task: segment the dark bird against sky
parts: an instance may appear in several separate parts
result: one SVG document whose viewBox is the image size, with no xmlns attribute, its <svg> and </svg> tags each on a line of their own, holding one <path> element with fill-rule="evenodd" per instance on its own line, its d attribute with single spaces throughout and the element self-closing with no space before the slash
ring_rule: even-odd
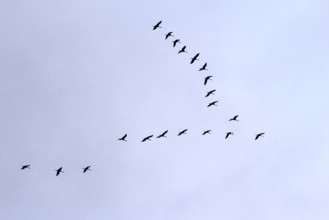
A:
<svg viewBox="0 0 329 220">
<path fill-rule="evenodd" d="M 198 53 L 193 57 L 192 56 L 191 60 L 190 64 L 192 64 L 197 60 L 199 59 L 197 59 L 199 55 L 199 53 Z"/>
<path fill-rule="evenodd" d="M 127 136 L 127 134 L 124 135 L 124 136 L 118 139 L 119 140 L 124 141 L 128 141 L 125 139 Z"/>
<path fill-rule="evenodd" d="M 186 133 L 188 129 L 186 129 L 182 130 L 181 132 L 179 132 L 178 136 L 183 135 L 181 134 L 186 134 Z"/>
<path fill-rule="evenodd" d="M 154 135 L 150 135 L 146 137 L 141 141 L 144 142 L 148 140 L 151 141 L 151 139 L 153 136 Z"/>
<path fill-rule="evenodd" d="M 165 37 L 166 41 L 168 38 L 169 37 L 175 37 L 171 34 L 174 32 L 168 32 Z"/>
<path fill-rule="evenodd" d="M 230 121 L 239 121 L 237 119 L 239 115 L 236 115 L 232 118 L 228 120 Z"/>
<path fill-rule="evenodd" d="M 155 25 L 153 26 L 153 30 L 156 30 L 157 28 L 161 28 L 160 23 L 161 25 L 162 21 L 160 21 Z"/>
<path fill-rule="evenodd" d="M 181 43 L 180 40 L 181 39 L 177 39 L 173 41 L 173 47 L 175 47 L 177 43 Z"/>
<path fill-rule="evenodd" d="M 168 130 L 167 130 L 158 136 L 156 137 L 159 138 L 163 137 L 167 138 L 167 136 L 165 136 L 168 132 Z"/>
<path fill-rule="evenodd" d="M 215 104 L 219 101 L 214 101 L 210 103 L 209 103 L 207 107 L 216 106 L 218 106 Z"/>
<path fill-rule="evenodd" d="M 90 171 L 91 171 L 90 168 L 92 166 L 88 166 L 86 167 L 81 169 L 83 169 L 83 173 L 84 173 L 89 170 Z"/>
<path fill-rule="evenodd" d="M 60 167 L 60 168 L 56 170 L 56 176 L 57 176 L 61 173 L 65 173 L 62 171 L 62 167 Z"/>
<path fill-rule="evenodd" d="M 264 137 L 262 136 L 266 133 L 263 132 L 261 133 L 256 134 L 255 140 L 256 140 L 260 137 Z"/>
<path fill-rule="evenodd" d="M 211 134 L 211 132 L 210 134 L 211 130 L 207 130 L 205 131 L 204 131 L 202 135 Z"/>
<path fill-rule="evenodd" d="M 28 169 L 30 169 L 30 165 L 23 165 L 22 167 L 21 165 L 21 170 Z"/>
<path fill-rule="evenodd" d="M 207 93 L 205 97 L 207 97 L 212 94 L 217 90 L 215 89 L 213 90 L 212 90 L 208 92 Z"/>
<path fill-rule="evenodd" d="M 232 132 L 227 132 L 225 138 L 226 139 L 231 135 L 235 134 Z"/>
<path fill-rule="evenodd" d="M 184 46 L 179 50 L 178 54 L 186 52 L 184 53 L 187 53 L 186 48 L 186 46 Z"/>
<path fill-rule="evenodd" d="M 214 76 L 208 76 L 206 77 L 205 77 L 204 81 L 204 85 L 206 85 L 209 80 L 212 80 L 210 79 Z"/>
<path fill-rule="evenodd" d="M 206 70 L 207 64 L 208 63 L 205 63 L 199 70 L 199 71 L 208 70 L 207 68 Z"/>
</svg>

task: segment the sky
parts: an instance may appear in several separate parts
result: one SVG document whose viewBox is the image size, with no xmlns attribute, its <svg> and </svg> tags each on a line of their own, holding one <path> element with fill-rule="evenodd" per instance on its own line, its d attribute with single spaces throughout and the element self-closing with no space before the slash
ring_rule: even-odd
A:
<svg viewBox="0 0 329 220">
<path fill-rule="evenodd" d="M 324 0 L 295 0 L 171 1 L 154 1 L 56 0 L 2 0 L 0 5 L 0 165 L 2 169 L 0 193 L 0 219 L 12 220 L 67 219 L 166 220 L 211 220 L 216 219 L 237 220 L 308 219 L 325 220 L 329 219 L 329 116 L 329 12 L 329 2 Z M 169 129 L 166 138 L 143 142 L 142 138 L 151 135 L 156 136 Z M 200 52 L 199 61 L 189 65 L 189 59 Z M 214 78 L 204 87 L 203 79 L 211 74 Z M 216 88 L 215 95 L 205 98 L 205 93 Z M 161 28 L 153 31 L 153 25 L 161 20 Z M 184 44 L 188 53 L 176 54 Z M 227 122 L 235 115 L 239 115 L 239 122 Z M 64 172 L 56 177 L 55 170 L 62 166 Z M 208 71 L 197 71 L 206 61 Z M 207 108 L 208 103 L 217 100 L 218 106 Z M 178 137 L 177 132 L 188 128 L 187 134 Z M 182 43 L 173 48 L 173 39 L 180 39 Z M 165 33 L 173 32 L 174 37 L 165 40 Z M 92 170 L 82 174 L 82 168 L 89 165 Z M 212 129 L 211 135 L 202 136 L 202 131 Z M 255 134 L 265 132 L 264 136 L 255 141 Z M 21 165 L 31 164 L 31 169 L 21 170 Z M 127 142 L 116 140 L 127 133 Z M 235 132 L 226 140 L 225 133 Z"/>
</svg>

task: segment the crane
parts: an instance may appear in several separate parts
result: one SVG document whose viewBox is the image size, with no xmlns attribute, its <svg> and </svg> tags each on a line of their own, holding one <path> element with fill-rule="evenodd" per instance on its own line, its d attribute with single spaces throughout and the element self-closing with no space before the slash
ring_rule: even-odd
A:
<svg viewBox="0 0 329 220">
<path fill-rule="evenodd" d="M 168 32 L 165 37 L 166 41 L 167 39 L 167 38 L 171 36 L 174 37 L 172 34 L 174 32 Z"/>
<path fill-rule="evenodd" d="M 199 59 L 197 59 L 199 55 L 199 53 L 198 53 L 193 57 L 192 56 L 191 60 L 190 64 L 192 64 L 197 60 Z"/>
<path fill-rule="evenodd" d="M 167 138 L 167 136 L 165 136 L 168 132 L 168 130 L 167 130 L 158 136 L 156 137 L 159 138 L 163 137 Z"/>
<path fill-rule="evenodd" d="M 89 170 L 90 171 L 91 171 L 90 168 L 92 166 L 88 166 L 86 167 L 81 169 L 83 169 L 83 173 L 84 173 Z"/>
<path fill-rule="evenodd" d="M 173 41 L 173 47 L 175 47 L 177 43 L 181 43 L 180 40 L 181 39 L 177 39 Z"/>
<path fill-rule="evenodd" d="M 256 134 L 255 140 L 256 140 L 260 137 L 264 137 L 262 136 L 266 133 L 263 132 L 261 133 Z"/>
<path fill-rule="evenodd" d="M 127 135 L 127 134 L 124 135 L 124 136 L 118 139 L 119 140 L 128 142 L 127 141 L 126 139 Z"/>
<path fill-rule="evenodd" d="M 178 54 L 181 53 L 185 52 L 186 53 L 187 53 L 186 48 L 186 46 L 184 46 L 179 50 Z"/>
<path fill-rule="evenodd" d="M 232 132 L 227 132 L 225 138 L 226 139 L 231 135 L 235 134 Z"/>
<path fill-rule="evenodd" d="M 28 169 L 30 169 L 30 163 L 29 165 L 25 165 L 21 166 L 21 170 Z"/>
<path fill-rule="evenodd" d="M 207 97 L 212 94 L 217 90 L 215 88 L 214 90 L 208 91 L 205 97 Z"/>
<path fill-rule="evenodd" d="M 144 142 L 148 140 L 152 141 L 151 140 L 151 139 L 153 136 L 154 135 L 150 135 L 146 137 L 141 141 Z"/>
<path fill-rule="evenodd" d="M 57 176 L 61 173 L 65 173 L 62 171 L 62 167 L 58 168 L 60 169 L 55 170 L 56 172 L 56 176 Z"/>
<path fill-rule="evenodd" d="M 239 121 L 237 119 L 239 115 L 236 115 L 232 118 L 228 120 L 230 121 Z"/>
<path fill-rule="evenodd" d="M 218 106 L 215 104 L 219 101 L 214 101 L 210 103 L 209 103 L 207 107 L 216 106 Z"/>
<path fill-rule="evenodd" d="M 159 25 L 163 22 L 162 21 L 161 19 L 157 24 L 153 26 L 153 30 L 156 30 L 158 28 L 163 28 Z"/>
<path fill-rule="evenodd" d="M 205 63 L 199 70 L 199 71 L 208 70 L 207 68 L 206 70 L 207 64 L 208 63 Z"/>
<path fill-rule="evenodd" d="M 214 76 L 208 76 L 204 78 L 204 85 L 206 85 L 209 80 L 212 80 L 210 79 Z"/>
<path fill-rule="evenodd" d="M 207 130 L 205 131 L 204 131 L 202 135 L 211 134 L 211 132 L 210 134 L 211 130 Z"/>
<path fill-rule="evenodd" d="M 188 129 L 185 129 L 181 131 L 178 133 L 178 137 L 179 136 L 183 134 L 187 134 L 186 133 Z"/>
</svg>

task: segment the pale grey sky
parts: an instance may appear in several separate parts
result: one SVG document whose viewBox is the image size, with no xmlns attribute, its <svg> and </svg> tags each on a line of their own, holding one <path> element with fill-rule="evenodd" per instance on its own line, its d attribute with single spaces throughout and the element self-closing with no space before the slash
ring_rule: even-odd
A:
<svg viewBox="0 0 329 220">
<path fill-rule="evenodd" d="M 13 220 L 75 219 L 158 220 L 211 220 L 215 219 L 238 220 L 289 220 L 327 220 L 329 216 L 329 119 L 328 114 L 329 74 L 329 2 L 324 0 L 228 1 L 85 1 L 5 0 L 0 2 L 0 165 L 2 169 L 0 195 L 0 219 Z M 141 143 L 141 139 L 149 134 L 158 135 L 168 129 L 168 138 Z M 172 48 L 172 39 L 164 40 L 165 34 L 170 31 L 183 42 L 176 48 Z M 200 52 L 200 61 L 190 66 L 190 57 Z M 161 29 L 152 32 L 152 26 L 160 20 L 164 21 Z M 202 86 L 205 75 L 214 75 L 208 86 Z M 187 45 L 187 54 L 176 55 L 182 45 Z M 216 88 L 216 96 L 204 98 L 206 92 Z M 219 99 L 218 107 L 207 108 L 207 103 Z M 208 72 L 198 72 L 204 61 L 208 63 Z M 266 132 L 265 136 L 255 142 L 254 137 L 257 132 Z M 188 135 L 177 137 L 177 132 L 189 128 Z M 82 175 L 82 168 L 90 164 L 92 171 Z M 20 171 L 20 165 L 31 164 L 31 170 Z M 55 177 L 55 170 L 62 166 L 65 173 Z M 229 118 L 238 114 L 240 122 L 228 122 Z M 234 136 L 224 140 L 226 131 L 234 131 Z M 128 142 L 116 141 L 126 132 Z M 200 134 L 210 128 L 213 133 L 207 137 Z"/>
</svg>

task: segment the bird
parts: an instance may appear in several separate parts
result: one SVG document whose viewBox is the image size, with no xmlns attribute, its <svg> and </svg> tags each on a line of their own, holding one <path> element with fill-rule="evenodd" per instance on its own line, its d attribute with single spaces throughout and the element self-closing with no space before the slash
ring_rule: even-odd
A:
<svg viewBox="0 0 329 220">
<path fill-rule="evenodd" d="M 225 139 L 226 139 L 230 136 L 228 135 L 233 135 L 235 133 L 231 132 L 227 132 L 226 135 Z"/>
<path fill-rule="evenodd" d="M 215 88 L 214 90 L 208 91 L 205 97 L 207 97 L 212 94 L 217 90 Z"/>
<path fill-rule="evenodd" d="M 197 59 L 199 55 L 199 53 L 198 53 L 193 57 L 192 56 L 191 60 L 190 64 L 192 64 L 196 61 L 194 60 L 199 60 Z"/>
<path fill-rule="evenodd" d="M 167 38 L 171 36 L 174 37 L 172 34 L 174 32 L 168 32 L 165 37 L 166 41 L 167 39 Z"/>
<path fill-rule="evenodd" d="M 184 130 L 179 132 L 178 136 L 183 135 L 181 134 L 186 134 L 186 133 L 188 129 L 184 129 Z"/>
<path fill-rule="evenodd" d="M 150 135 L 146 137 L 140 142 L 146 142 L 144 141 L 150 140 L 151 142 L 151 139 L 153 136 L 154 135 Z"/>
<path fill-rule="evenodd" d="M 177 43 L 181 43 L 180 40 L 181 39 L 177 39 L 173 41 L 173 47 L 175 47 Z"/>
<path fill-rule="evenodd" d="M 90 171 L 91 171 L 90 168 L 92 166 L 88 166 L 86 167 L 81 169 L 83 169 L 83 173 L 84 173 L 89 170 Z"/>
<path fill-rule="evenodd" d="M 157 137 L 157 138 L 166 137 L 165 135 L 168 133 L 168 130 L 167 130 L 158 136 Z"/>
<path fill-rule="evenodd" d="M 181 53 L 185 52 L 186 53 L 188 52 L 184 49 L 186 49 L 186 46 L 184 46 L 179 50 L 178 54 Z"/>
<path fill-rule="evenodd" d="M 256 134 L 255 140 L 256 140 L 260 137 L 264 137 L 262 136 L 266 133 L 263 132 L 261 133 Z"/>
<path fill-rule="evenodd" d="M 200 71 L 205 70 L 209 70 L 207 69 L 206 69 L 207 63 L 205 63 L 199 70 Z"/>
<path fill-rule="evenodd" d="M 56 172 L 56 176 L 57 176 L 61 173 L 65 173 L 62 171 L 62 167 L 58 168 L 60 169 L 55 170 Z"/>
<path fill-rule="evenodd" d="M 206 85 L 209 80 L 212 80 L 210 79 L 214 76 L 208 76 L 204 78 L 204 85 Z"/>
<path fill-rule="evenodd" d="M 228 120 L 230 121 L 239 121 L 237 119 L 239 115 L 236 115 L 232 118 Z"/>
<path fill-rule="evenodd" d="M 21 170 L 28 169 L 30 169 L 30 163 L 29 165 L 25 165 L 21 166 Z"/>
<path fill-rule="evenodd" d="M 214 101 L 210 103 L 209 103 L 207 107 L 216 106 L 218 106 L 215 104 L 219 101 Z"/>
<path fill-rule="evenodd" d="M 124 141 L 128 141 L 125 139 L 127 136 L 127 134 L 124 135 L 124 136 L 118 139 L 119 140 Z"/>
<path fill-rule="evenodd" d="M 158 28 L 163 28 L 159 25 L 163 22 L 162 21 L 161 19 L 157 24 L 153 26 L 153 30 L 156 30 Z"/>
<path fill-rule="evenodd" d="M 211 131 L 212 130 L 208 130 L 204 131 L 202 135 L 209 134 L 212 134 L 210 133 Z"/>
</svg>

